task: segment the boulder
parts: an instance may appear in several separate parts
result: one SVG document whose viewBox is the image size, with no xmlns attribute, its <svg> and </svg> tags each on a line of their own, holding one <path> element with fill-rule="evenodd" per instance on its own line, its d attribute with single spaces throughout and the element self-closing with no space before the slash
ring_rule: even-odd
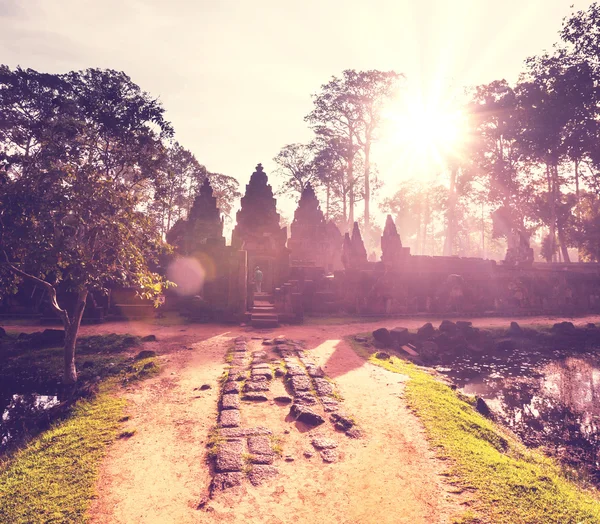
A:
<svg viewBox="0 0 600 524">
<path fill-rule="evenodd" d="M 389 360 L 390 358 L 390 354 L 382 351 L 378 351 L 375 355 L 376 358 L 380 360 Z"/>
<path fill-rule="evenodd" d="M 523 334 L 523 330 L 522 329 L 518 323 L 514 321 L 512 321 L 509 328 L 507 332 L 508 335 L 512 337 L 517 337 L 522 335 Z"/>
<path fill-rule="evenodd" d="M 157 337 L 153 334 L 146 336 L 141 339 L 143 343 L 144 342 L 153 342 L 157 341 Z"/>
<path fill-rule="evenodd" d="M 427 323 L 417 330 L 417 338 L 422 339 L 427 339 L 431 337 L 435 334 L 435 330 L 432 324 L 433 323 Z"/>
<path fill-rule="evenodd" d="M 408 329 L 403 327 L 396 327 L 389 332 L 391 338 L 393 343 L 397 346 L 402 346 L 408 343 L 410 337 Z"/>
<path fill-rule="evenodd" d="M 454 334 L 458 329 L 457 324 L 451 321 L 447 320 L 443 320 L 440 325 L 439 327 L 439 331 L 443 333 Z"/>
<path fill-rule="evenodd" d="M 374 340 L 385 347 L 392 346 L 392 339 L 389 330 L 385 328 L 380 328 L 372 332 Z"/>
<path fill-rule="evenodd" d="M 472 327 L 472 322 L 470 321 L 462 321 L 458 320 L 460 321 L 456 321 L 456 326 L 460 331 L 464 331 Z"/>
<path fill-rule="evenodd" d="M 572 322 L 565 321 L 558 323 L 554 324 L 551 330 L 554 333 L 558 335 L 571 335 L 576 334 L 577 330 Z"/>
<path fill-rule="evenodd" d="M 487 404 L 482 398 L 478 397 L 477 396 L 476 405 L 476 410 L 481 414 L 487 418 L 493 418 L 493 415 L 490 409 Z"/>
<path fill-rule="evenodd" d="M 335 427 L 343 431 L 347 431 L 355 425 L 354 420 L 348 416 L 342 413 L 331 413 L 330 418 L 331 422 L 334 423 Z"/>
<path fill-rule="evenodd" d="M 437 344 L 432 341 L 424 341 L 419 350 L 419 355 L 425 360 L 432 360 L 436 358 L 439 354 L 439 348 Z"/>
<path fill-rule="evenodd" d="M 325 422 L 321 416 L 305 405 L 293 404 L 290 410 L 290 415 L 296 420 L 304 423 L 308 425 L 315 426 L 322 424 Z"/>
</svg>

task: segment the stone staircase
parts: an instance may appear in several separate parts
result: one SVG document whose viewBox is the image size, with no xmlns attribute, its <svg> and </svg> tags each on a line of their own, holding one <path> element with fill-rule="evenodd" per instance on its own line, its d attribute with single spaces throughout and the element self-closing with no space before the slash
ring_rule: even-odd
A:
<svg viewBox="0 0 600 524">
<path fill-rule="evenodd" d="M 254 306 L 250 313 L 252 326 L 256 328 L 270 328 L 277 327 L 279 323 L 278 315 L 273 304 L 273 295 L 269 293 L 254 293 Z"/>
</svg>

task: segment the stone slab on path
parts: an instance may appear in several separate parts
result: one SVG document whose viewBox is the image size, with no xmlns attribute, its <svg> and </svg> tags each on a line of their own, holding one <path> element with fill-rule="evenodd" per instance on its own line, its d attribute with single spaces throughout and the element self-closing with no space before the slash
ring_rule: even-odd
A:
<svg viewBox="0 0 600 524">
<path fill-rule="evenodd" d="M 236 440 L 234 441 L 227 441 L 221 444 L 219 447 L 216 458 L 215 467 L 216 471 L 220 473 L 231 472 L 241 472 L 244 466 L 243 454 L 244 448 L 242 440 Z"/>
<path fill-rule="evenodd" d="M 334 390 L 332 384 L 324 378 L 314 378 L 313 380 L 317 394 L 321 397 L 332 395 Z"/>
<path fill-rule="evenodd" d="M 240 399 L 238 394 L 225 394 L 222 398 L 222 409 L 225 410 L 235 409 L 239 409 L 240 403 Z"/>
<path fill-rule="evenodd" d="M 235 381 L 229 381 L 224 384 L 223 389 L 223 393 L 226 394 L 238 394 L 241 390 L 241 386 L 239 382 Z"/>
<path fill-rule="evenodd" d="M 226 473 L 217 473 L 213 478 L 210 491 L 212 496 L 227 489 L 238 486 L 242 484 L 244 478 L 244 474 L 240 472 L 228 472 Z"/>
<path fill-rule="evenodd" d="M 239 410 L 225 410 L 220 413 L 219 420 L 219 425 L 224 428 L 231 427 L 236 427 L 240 425 L 241 419 Z"/>
<path fill-rule="evenodd" d="M 267 381 L 263 380 L 264 381 L 249 381 L 245 383 L 243 390 L 245 392 L 260 392 L 269 391 L 269 385 Z"/>
<path fill-rule="evenodd" d="M 262 435 L 272 435 L 272 431 L 266 427 L 256 426 L 258 427 L 245 428 L 241 428 L 237 427 L 233 428 L 224 428 L 220 429 L 219 434 L 224 438 L 245 438 L 253 436 Z"/>
<path fill-rule="evenodd" d="M 290 382 L 293 392 L 297 393 L 301 391 L 308 391 L 312 389 L 311 380 L 306 376 L 293 376 L 290 378 Z"/>
<path fill-rule="evenodd" d="M 252 485 L 257 486 L 261 485 L 265 481 L 278 475 L 278 470 L 276 467 L 269 465 L 253 465 L 249 473 L 248 474 L 248 478 Z"/>
<path fill-rule="evenodd" d="M 248 448 L 251 453 L 258 454 L 273 454 L 271 443 L 271 439 L 266 436 L 256 436 L 248 438 Z"/>
</svg>

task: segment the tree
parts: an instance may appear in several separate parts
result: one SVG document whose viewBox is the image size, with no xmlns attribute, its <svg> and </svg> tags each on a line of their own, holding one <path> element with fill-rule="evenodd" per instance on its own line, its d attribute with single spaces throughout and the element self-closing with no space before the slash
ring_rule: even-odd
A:
<svg viewBox="0 0 600 524">
<path fill-rule="evenodd" d="M 394 72 L 344 70 L 341 78 L 335 77 L 321 87 L 321 92 L 313 96 L 314 110 L 305 117 L 317 135 L 329 142 L 336 142 L 340 147 L 336 147 L 344 162 L 346 180 L 344 184 L 348 189 L 348 224 L 354 224 L 354 209 L 356 201 L 355 182 L 356 177 L 355 164 L 357 153 L 361 152 L 363 156 L 363 174 L 365 209 L 365 227 L 370 228 L 370 200 L 371 196 L 370 181 L 371 160 L 370 155 L 372 143 L 376 139 L 383 105 L 394 93 L 400 75 Z"/>
<path fill-rule="evenodd" d="M 275 173 L 284 181 L 279 193 L 287 193 L 290 191 L 297 193 L 299 198 L 305 188 L 309 183 L 314 184 L 317 179 L 317 174 L 314 161 L 315 149 L 315 144 L 303 144 L 296 143 L 285 145 L 273 160 L 279 166 Z"/>
<path fill-rule="evenodd" d="M 0 181 L 0 241 L 1 293 L 11 292 L 22 279 L 29 279 L 44 288 L 65 329 L 64 362 L 64 383 L 74 383 L 77 379 L 75 360 L 75 345 L 89 290 L 105 292 L 112 285 L 135 287 L 144 298 L 156 298 L 165 283 L 152 269 L 156 264 L 161 241 L 144 210 L 148 188 L 160 184 L 165 152 L 163 141 L 172 135 L 172 128 L 165 119 L 159 102 L 144 92 L 123 73 L 111 70 L 92 69 L 60 75 L 45 75 L 32 70 L 10 69 L 4 65 L 0 70 L 0 161 L 4 166 Z M 71 313 L 59 301 L 59 292 L 64 290 L 75 292 L 78 297 Z"/>
</svg>

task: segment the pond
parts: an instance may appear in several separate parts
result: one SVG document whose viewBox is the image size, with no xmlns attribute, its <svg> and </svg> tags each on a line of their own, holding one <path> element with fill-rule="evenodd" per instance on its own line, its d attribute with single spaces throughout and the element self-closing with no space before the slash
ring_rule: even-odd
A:
<svg viewBox="0 0 600 524">
<path fill-rule="evenodd" d="M 580 472 L 586 471 L 591 481 L 600 487 L 600 358 L 594 351 L 578 352 L 574 350 L 516 349 L 509 354 L 497 355 L 462 355 L 444 366 L 435 367 L 439 372 L 449 377 L 465 393 L 479 396 L 484 399 L 496 417 L 520 437 L 525 444 L 532 447 L 543 446 L 547 453 Z"/>
<path fill-rule="evenodd" d="M 0 455 L 7 450 L 48 427 L 56 416 L 56 408 L 60 403 L 59 395 L 54 393 L 48 394 L 40 394 L 33 392 L 25 392 L 20 389 L 19 393 L 0 391 L 0 409 L 1 413 L 0 424 Z"/>
</svg>

